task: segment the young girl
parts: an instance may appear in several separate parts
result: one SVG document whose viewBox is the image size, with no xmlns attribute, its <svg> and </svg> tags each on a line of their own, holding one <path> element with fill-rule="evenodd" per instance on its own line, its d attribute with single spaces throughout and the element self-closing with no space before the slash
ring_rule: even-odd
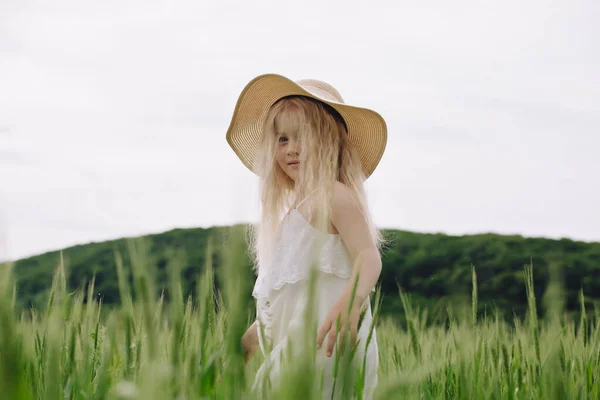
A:
<svg viewBox="0 0 600 400">
<path fill-rule="evenodd" d="M 252 80 L 243 91 L 238 100 L 227 136 L 228 142 L 243 163 L 260 177 L 261 218 L 253 233 L 252 248 L 258 273 L 253 292 L 257 306 L 257 318 L 241 340 L 248 359 L 259 347 L 266 358 L 255 379 L 255 388 L 260 389 L 266 375 L 272 385 L 276 384 L 286 358 L 307 356 L 307 349 L 301 346 L 304 334 L 314 321 L 316 346 L 314 358 L 323 375 L 315 384 L 322 384 L 323 398 L 331 398 L 334 378 L 334 360 L 342 339 L 347 332 L 357 346 L 353 359 L 360 368 L 365 360 L 364 398 L 370 398 L 377 383 L 378 351 L 374 332 L 367 344 L 372 318 L 369 296 L 379 277 L 382 265 L 379 251 L 381 239 L 368 211 L 363 184 L 375 169 L 383 154 L 387 139 L 386 125 L 382 117 L 374 111 L 346 105 L 337 91 L 326 83 L 314 80 L 293 81 L 278 75 L 263 75 Z M 311 307 L 313 320 L 307 320 L 307 307 Z"/>
</svg>

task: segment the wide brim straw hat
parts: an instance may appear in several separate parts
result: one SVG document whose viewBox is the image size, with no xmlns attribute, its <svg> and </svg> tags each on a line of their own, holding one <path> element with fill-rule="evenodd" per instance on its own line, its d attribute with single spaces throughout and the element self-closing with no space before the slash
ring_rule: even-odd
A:
<svg viewBox="0 0 600 400">
<path fill-rule="evenodd" d="M 265 74 L 255 78 L 246 85 L 238 99 L 226 137 L 227 141 L 233 150 L 247 168 L 256 173 L 255 163 L 257 156 L 265 119 L 270 108 L 279 100 L 285 97 L 296 95 L 308 97 L 322 102 L 330 106 L 338 112 L 345 122 L 349 140 L 356 150 L 360 159 L 365 176 L 369 177 L 374 171 L 382 158 L 387 142 L 387 129 L 385 121 L 377 112 L 368 109 L 345 104 L 339 92 L 329 84 L 318 80 L 310 79 L 300 80 L 295 82 L 283 76 L 275 74 Z"/>
</svg>

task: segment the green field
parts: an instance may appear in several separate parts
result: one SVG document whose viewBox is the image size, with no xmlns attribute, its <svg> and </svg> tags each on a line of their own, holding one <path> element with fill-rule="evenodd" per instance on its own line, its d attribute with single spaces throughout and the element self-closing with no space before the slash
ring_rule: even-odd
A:
<svg viewBox="0 0 600 400">
<path fill-rule="evenodd" d="M 526 317 L 528 297 L 523 272 L 524 265 L 534 265 L 535 296 L 542 301 L 553 275 L 560 280 L 565 309 L 575 320 L 580 318 L 580 290 L 585 293 L 586 308 L 592 311 L 600 302 L 600 243 L 589 243 L 564 239 L 531 238 L 512 235 L 484 234 L 455 236 L 394 230 L 384 230 L 386 244 L 382 255 L 383 267 L 380 280 L 382 294 L 385 298 L 381 310 L 382 316 L 391 316 L 405 324 L 404 308 L 398 293 L 399 286 L 410 295 L 414 306 L 428 310 L 427 323 L 444 323 L 448 317 L 447 310 L 449 306 L 455 307 L 459 303 L 470 309 L 472 265 L 476 266 L 478 277 L 478 312 L 498 313 L 510 324 L 515 315 L 522 319 Z M 14 263 L 14 275 L 17 282 L 16 308 L 19 312 L 30 308 L 42 309 L 46 307 L 54 270 L 62 258 L 66 266 L 66 290 L 73 291 L 94 279 L 97 299 L 103 303 L 103 311 L 121 303 L 115 257 L 115 250 L 121 254 L 126 265 L 130 264 L 127 239 L 116 239 L 111 241 L 83 244 L 19 260 Z M 232 227 L 223 227 L 176 229 L 143 237 L 148 243 L 148 263 L 153 267 L 158 291 L 169 295 L 167 266 L 170 252 L 175 249 L 186 254 L 181 266 L 183 297 L 194 294 L 205 264 L 208 240 L 214 240 L 218 249 L 227 249 L 229 232 L 247 229 L 243 224 Z M 212 260 L 215 270 L 215 286 L 219 290 L 225 285 L 222 273 L 222 251 L 213 252 Z M 239 274 L 249 281 L 254 279 L 250 259 L 246 256 L 246 268 L 240 268 Z M 252 306 L 251 286 L 244 286 L 248 307 Z M 542 302 L 540 312 L 546 311 Z"/>
<path fill-rule="evenodd" d="M 245 367 L 239 339 L 253 318 L 246 294 L 253 282 L 245 279 L 247 267 L 243 238 L 234 235 L 226 247 L 208 245 L 205 265 L 191 296 L 183 295 L 185 255 L 170 251 L 165 267 L 168 295 L 162 293 L 156 280 L 156 270 L 147 243 L 141 239 L 127 241 L 127 258 L 119 252 L 114 253 L 120 301 L 108 309 L 98 301 L 93 281 L 73 292 L 67 283 L 67 265 L 60 263 L 54 274 L 51 292 L 46 304 L 36 309 L 19 309 L 10 266 L 1 266 L 0 296 L 0 392 L 5 399 L 248 399 L 257 398 L 250 390 L 261 357 L 256 355 Z M 472 303 L 447 307 L 443 324 L 426 324 L 428 309 L 411 306 L 411 294 L 400 291 L 383 296 L 381 304 L 400 302 L 404 310 L 402 323 L 391 314 L 381 314 L 377 320 L 377 337 L 380 353 L 378 399 L 600 399 L 600 310 L 585 309 L 586 302 L 582 291 L 579 300 L 581 311 L 576 318 L 567 312 L 560 279 L 551 279 L 543 290 L 544 296 L 536 299 L 532 268 L 528 265 L 521 272 L 527 296 L 527 311 L 523 318 L 505 319 L 491 309 L 482 312 L 478 304 L 477 269 L 471 271 Z M 307 353 L 307 358 L 285 362 L 286 371 L 280 392 L 274 386 L 272 398 L 301 399 L 317 398 L 318 380 Z M 339 375 L 339 386 L 360 394 L 360 379 Z M 219 253 L 221 263 L 218 271 L 212 266 L 213 252 Z M 372 299 L 376 313 L 380 308 L 379 293 Z M 347 363 L 347 353 L 339 359 L 340 367 Z M 216 275 L 221 281 L 220 290 L 215 290 Z M 307 330 L 307 341 L 313 335 Z"/>
</svg>

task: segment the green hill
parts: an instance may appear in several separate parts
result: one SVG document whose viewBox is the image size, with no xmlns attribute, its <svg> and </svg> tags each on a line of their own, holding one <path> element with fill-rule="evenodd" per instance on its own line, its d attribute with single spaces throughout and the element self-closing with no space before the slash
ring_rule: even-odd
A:
<svg viewBox="0 0 600 400">
<path fill-rule="evenodd" d="M 478 285 L 478 303 L 480 311 L 499 309 L 506 317 L 523 316 L 527 302 L 523 270 L 525 265 L 533 263 L 536 296 L 540 301 L 538 308 L 543 313 L 543 299 L 551 274 L 563 284 L 564 303 L 566 310 L 577 314 L 580 308 L 579 295 L 581 289 L 586 297 L 587 307 L 592 310 L 600 299 L 600 243 L 587 243 L 565 239 L 557 240 L 490 234 L 459 236 L 450 236 L 442 234 L 424 234 L 393 230 L 389 230 L 385 232 L 389 243 L 383 254 L 383 270 L 380 282 L 384 298 L 382 312 L 389 315 L 402 314 L 398 287 L 411 294 L 414 306 L 427 307 L 429 314 L 438 319 L 444 316 L 448 305 L 459 308 L 470 302 L 472 283 L 472 265 L 476 269 Z M 216 238 L 219 244 L 215 248 L 226 252 L 228 248 L 225 238 L 230 228 L 192 229 L 178 229 L 146 237 L 150 256 L 149 267 L 155 268 L 159 290 L 166 290 L 166 267 L 171 249 L 185 252 L 186 260 L 182 271 L 185 293 L 192 294 L 205 261 L 208 237 Z M 115 251 L 121 253 L 128 264 L 127 239 L 69 247 L 62 252 L 67 270 L 67 284 L 71 290 L 83 287 L 95 276 L 95 293 L 107 305 L 119 303 L 119 295 L 115 262 Z M 17 280 L 17 306 L 44 308 L 53 273 L 60 260 L 60 251 L 55 251 L 15 262 L 14 269 Z M 221 263 L 221 254 L 218 250 L 212 257 L 217 272 Z M 253 279 L 249 261 L 248 279 Z M 217 288 L 221 283 L 217 274 Z"/>
</svg>

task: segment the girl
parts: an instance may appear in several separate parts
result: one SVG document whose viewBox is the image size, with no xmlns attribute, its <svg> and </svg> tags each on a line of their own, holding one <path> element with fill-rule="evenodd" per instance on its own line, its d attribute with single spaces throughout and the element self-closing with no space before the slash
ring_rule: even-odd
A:
<svg viewBox="0 0 600 400">
<path fill-rule="evenodd" d="M 241 340 L 247 359 L 259 348 L 266 358 L 255 379 L 255 387 L 258 391 L 266 380 L 276 385 L 287 358 L 307 356 L 305 332 L 314 326 L 315 361 L 322 373 L 322 394 L 330 399 L 334 386 L 334 359 L 343 349 L 341 341 L 348 332 L 356 347 L 353 360 L 359 368 L 364 364 L 364 399 L 371 396 L 377 382 L 378 350 L 374 332 L 368 341 L 372 318 L 369 296 L 379 277 L 381 269 L 380 247 L 381 238 L 368 212 L 363 183 L 374 170 L 382 157 L 387 142 L 387 130 L 383 118 L 374 111 L 346 105 L 338 92 L 328 84 L 314 80 L 292 81 L 282 76 L 269 74 L 257 77 L 246 86 L 238 100 L 227 135 L 227 141 L 242 162 L 260 177 L 261 218 L 252 235 L 252 247 L 258 274 L 253 291 L 257 306 L 257 318 Z"/>
</svg>

